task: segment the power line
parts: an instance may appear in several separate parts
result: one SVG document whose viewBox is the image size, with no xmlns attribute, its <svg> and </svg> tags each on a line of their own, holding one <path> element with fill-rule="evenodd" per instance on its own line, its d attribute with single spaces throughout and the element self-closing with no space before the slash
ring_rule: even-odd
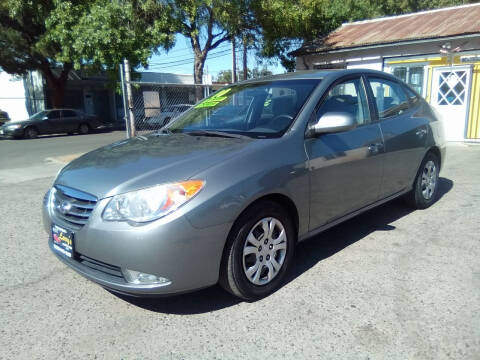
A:
<svg viewBox="0 0 480 360">
<path fill-rule="evenodd" d="M 155 70 L 161 70 L 169 68 L 173 68 L 181 66 L 189 65 L 193 65 L 194 61 L 195 60 L 189 60 L 191 61 L 180 63 L 178 63 L 174 65 L 161 66 L 155 65 L 157 66 L 152 66 L 151 68 Z M 212 59 L 220 58 L 222 57 L 230 55 L 228 54 L 223 54 L 209 58 Z M 148 68 L 150 69 L 150 67 Z"/>
<path fill-rule="evenodd" d="M 149 64 L 149 68 L 165 68 L 177 66 L 190 64 L 190 63 L 194 64 L 194 59 L 184 59 L 186 60 L 176 61 L 172 61 L 160 63 L 151 63 Z M 208 55 L 207 60 L 213 59 L 228 55 L 230 52 L 230 50 L 223 50 L 225 51 L 221 51 L 213 53 L 209 57 Z M 171 64 L 175 64 L 176 65 L 167 66 L 163 66 L 165 65 L 169 65 Z"/>
<path fill-rule="evenodd" d="M 181 60 L 162 62 L 150 62 L 149 65 L 166 65 L 179 62 L 180 61 L 194 61 L 190 59 L 183 59 L 185 60 Z M 223 50 L 214 52 L 211 53 L 207 55 L 207 59 L 208 59 L 208 55 L 210 55 L 210 56 L 222 53 L 230 52 L 230 50 L 228 48 L 227 50 Z"/>
<path fill-rule="evenodd" d="M 179 53 L 192 54 L 193 54 L 193 51 L 190 45 L 187 45 L 187 47 L 180 49 L 176 49 L 163 52 L 160 56 L 167 56 L 171 57 L 170 54 L 175 54 L 174 57 L 180 57 L 185 55 L 178 55 Z M 229 45 L 228 41 L 217 46 L 214 50 L 217 50 L 221 48 L 224 48 Z"/>
<path fill-rule="evenodd" d="M 192 49 L 191 48 L 189 49 L 180 49 L 183 50 L 188 50 L 188 54 L 182 55 L 178 55 L 170 56 L 170 52 L 159 55 L 161 56 L 166 56 L 169 58 L 167 59 L 186 57 L 184 56 L 192 55 L 194 54 Z M 215 50 L 226 49 L 226 46 L 230 45 L 228 43 L 224 43 L 215 48 Z M 153 62 L 152 64 L 154 64 Z"/>
</svg>

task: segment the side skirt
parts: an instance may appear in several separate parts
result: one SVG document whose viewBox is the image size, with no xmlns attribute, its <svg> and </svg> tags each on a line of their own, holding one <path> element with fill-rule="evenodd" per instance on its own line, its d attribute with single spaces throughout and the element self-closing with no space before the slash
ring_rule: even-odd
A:
<svg viewBox="0 0 480 360">
<path fill-rule="evenodd" d="M 299 237 L 298 242 L 303 241 L 320 233 L 332 227 L 337 225 L 358 215 L 374 208 L 401 196 L 411 191 L 411 188 L 408 188 L 389 196 L 388 197 L 371 204 L 364 207 L 332 221 L 321 226 Z"/>
</svg>

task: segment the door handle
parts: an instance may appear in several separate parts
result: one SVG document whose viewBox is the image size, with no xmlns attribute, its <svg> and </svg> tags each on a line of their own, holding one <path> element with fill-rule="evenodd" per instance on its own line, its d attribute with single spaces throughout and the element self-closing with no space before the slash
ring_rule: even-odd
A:
<svg viewBox="0 0 480 360">
<path fill-rule="evenodd" d="M 422 138 L 427 134 L 427 130 L 425 129 L 420 129 L 416 131 L 416 135 L 420 138 Z"/>
</svg>

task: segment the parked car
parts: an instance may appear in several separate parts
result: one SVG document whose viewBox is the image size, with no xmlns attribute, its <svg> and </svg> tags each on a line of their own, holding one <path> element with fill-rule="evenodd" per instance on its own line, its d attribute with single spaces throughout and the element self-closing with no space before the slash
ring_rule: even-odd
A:
<svg viewBox="0 0 480 360">
<path fill-rule="evenodd" d="M 227 290 L 242 299 L 253 300 L 270 294 L 280 287 L 294 259 L 294 248 L 297 243 L 385 202 L 404 195 L 415 208 L 426 208 L 433 204 L 439 191 L 439 172 L 445 156 L 445 143 L 441 123 L 426 101 L 404 83 L 385 73 L 368 70 L 343 70 L 339 71 L 295 73 L 244 82 L 222 89 L 173 121 L 162 130 L 145 136 L 120 141 L 91 152 L 73 161 L 61 171 L 45 197 L 43 212 L 45 230 L 50 234 L 49 246 L 58 258 L 80 274 L 112 291 L 136 296 L 170 294 L 194 290 L 219 283 Z M 248 110 L 234 122 L 210 122 L 216 110 L 248 103 Z"/>
<path fill-rule="evenodd" d="M 4 123 L 9 121 L 10 119 L 8 113 L 4 111 L 0 110 L 0 126 L 4 124 Z"/>
<path fill-rule="evenodd" d="M 155 128 L 162 127 L 169 123 L 170 121 L 191 108 L 194 105 L 188 104 L 178 104 L 176 105 L 170 105 L 165 108 L 165 111 L 160 112 L 157 116 L 148 117 L 145 119 L 145 123 L 147 126 Z"/>
<path fill-rule="evenodd" d="M 101 123 L 97 117 L 92 115 L 87 115 L 78 110 L 72 109 L 53 109 L 38 112 L 26 120 L 20 121 L 9 121 L 0 127 L 0 136 L 32 138 L 36 138 L 40 134 L 68 133 L 71 134 L 75 133 L 86 134 L 93 130 L 105 125 Z"/>
</svg>

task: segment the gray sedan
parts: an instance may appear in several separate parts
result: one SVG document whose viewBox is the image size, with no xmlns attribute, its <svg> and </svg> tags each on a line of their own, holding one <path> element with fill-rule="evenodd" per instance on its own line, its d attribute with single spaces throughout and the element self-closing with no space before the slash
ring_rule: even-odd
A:
<svg viewBox="0 0 480 360">
<path fill-rule="evenodd" d="M 392 76 L 370 70 L 346 70 L 330 72 L 301 72 L 238 83 L 220 90 L 177 118 L 159 132 L 115 143 L 91 152 L 68 164 L 58 175 L 51 190 L 46 194 L 43 209 L 45 230 L 49 233 L 49 246 L 59 259 L 85 277 L 115 292 L 140 296 L 170 294 L 190 291 L 220 283 L 226 290 L 243 299 L 252 300 L 266 296 L 280 287 L 293 260 L 295 244 L 330 227 L 392 199 L 403 196 L 416 208 L 425 209 L 435 202 L 440 168 L 445 156 L 445 144 L 441 123 L 429 105 L 413 90 Z M 213 115 L 224 107 L 237 108 L 239 116 L 224 118 Z"/>
<path fill-rule="evenodd" d="M 93 130 L 104 126 L 95 115 L 88 115 L 78 110 L 70 109 L 54 109 L 50 110 L 43 110 L 33 115 L 28 119 L 20 121 L 11 121 L 7 122 L 2 126 L 0 126 L 0 136 L 12 137 L 16 138 L 21 137 L 31 139 L 35 138 L 41 134 L 50 134 L 65 133 L 72 134 L 76 132 L 82 134 L 86 134 Z"/>
</svg>

